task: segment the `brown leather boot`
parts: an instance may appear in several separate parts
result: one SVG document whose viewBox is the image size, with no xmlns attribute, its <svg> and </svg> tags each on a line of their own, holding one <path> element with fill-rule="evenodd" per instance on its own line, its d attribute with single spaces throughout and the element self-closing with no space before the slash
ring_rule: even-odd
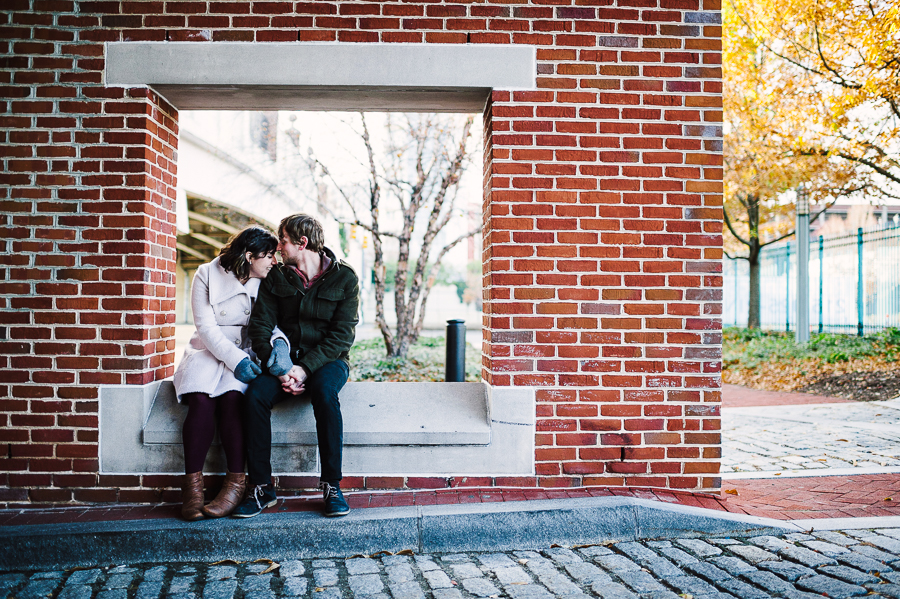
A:
<svg viewBox="0 0 900 599">
<path fill-rule="evenodd" d="M 204 516 L 201 510 L 204 498 L 203 481 L 202 472 L 184 474 L 182 481 L 182 504 L 181 515 L 185 520 L 192 521 L 203 519 Z"/>
<path fill-rule="evenodd" d="M 202 508 L 203 513 L 210 518 L 217 518 L 227 516 L 234 510 L 243 498 L 246 484 L 246 477 L 244 473 L 237 473 L 227 472 L 222 488 L 213 501 Z"/>
</svg>

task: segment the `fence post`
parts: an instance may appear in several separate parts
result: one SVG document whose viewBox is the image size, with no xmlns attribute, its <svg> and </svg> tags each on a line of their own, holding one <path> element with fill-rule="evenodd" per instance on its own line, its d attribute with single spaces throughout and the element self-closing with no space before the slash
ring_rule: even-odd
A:
<svg viewBox="0 0 900 599">
<path fill-rule="evenodd" d="M 734 277 L 734 326 L 738 326 L 738 280 L 739 274 L 737 264 L 737 260 L 732 260 L 732 262 Z"/>
<path fill-rule="evenodd" d="M 824 260 L 824 242 L 823 235 L 819 235 L 819 263 L 820 267 L 819 272 L 818 322 L 818 332 L 822 333 L 824 329 L 823 320 L 823 282 Z"/>
<path fill-rule="evenodd" d="M 795 340 L 799 343 L 809 342 L 809 200 L 805 190 L 801 184 L 797 191 L 796 218 L 796 232 L 798 244 L 797 258 L 798 262 L 797 283 L 797 310 Z"/>
<path fill-rule="evenodd" d="M 787 242 L 785 248 L 785 265 L 786 287 L 786 332 L 790 332 L 790 242 Z"/>
<path fill-rule="evenodd" d="M 863 336 L 864 315 L 863 296 L 863 229 L 860 227 L 857 232 L 858 269 L 857 296 L 857 316 L 858 320 L 857 331 L 857 336 Z"/>
</svg>

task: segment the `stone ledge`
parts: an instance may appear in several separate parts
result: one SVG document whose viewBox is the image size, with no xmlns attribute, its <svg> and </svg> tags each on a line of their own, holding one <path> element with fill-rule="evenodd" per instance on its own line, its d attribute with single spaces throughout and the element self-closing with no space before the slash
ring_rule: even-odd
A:
<svg viewBox="0 0 900 599">
<path fill-rule="evenodd" d="M 529 387 L 490 387 L 483 383 L 348 383 L 341 395 L 347 441 L 344 448 L 343 465 L 344 475 L 489 476 L 534 474 L 535 390 Z M 179 436 L 185 408 L 176 403 L 171 381 L 160 381 L 144 385 L 103 386 L 100 390 L 100 473 L 183 473 L 183 454 Z M 318 474 L 319 468 L 311 406 L 298 399 L 300 405 L 288 403 L 276 407 L 276 442 L 271 453 L 274 474 Z M 206 473 L 224 472 L 223 455 L 215 446 L 203 468 Z M 373 419 L 370 411 L 378 408 L 383 417 Z"/>
<path fill-rule="evenodd" d="M 344 426 L 344 445 L 489 445 L 491 440 L 488 387 L 485 383 L 390 383 L 350 382 L 341 390 L 340 397 Z M 181 444 L 181 426 L 188 408 L 177 403 L 174 387 L 170 379 L 161 383 L 142 434 L 144 445 Z M 272 445 L 317 445 L 316 430 L 312 407 L 309 401 L 301 397 L 275 406 L 272 419 Z"/>
</svg>

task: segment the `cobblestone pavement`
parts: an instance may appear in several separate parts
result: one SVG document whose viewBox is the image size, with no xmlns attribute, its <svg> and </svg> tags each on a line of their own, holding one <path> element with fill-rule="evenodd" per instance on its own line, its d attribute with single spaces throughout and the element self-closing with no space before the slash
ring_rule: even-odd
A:
<svg viewBox="0 0 900 599">
<path fill-rule="evenodd" d="M 399 555 L 337 559 L 282 561 L 274 570 L 269 563 L 163 564 L 120 565 L 106 568 L 0 574 L 0 597 L 22 599 L 264 599 L 299 597 L 314 599 L 427 599 L 499 598 L 524 599 L 600 597 L 604 599 L 690 599 L 838 598 L 858 596 L 900 598 L 900 529 L 834 531 L 737 539 L 721 538 L 634 542 L 529 551 L 432 555 Z"/>
<path fill-rule="evenodd" d="M 887 472 L 900 470 L 900 398 L 882 402 L 728 408 L 722 409 L 723 448 L 722 473 L 770 473 L 784 471 L 841 469 L 847 473 L 853 469 L 870 472 Z"/>
</svg>

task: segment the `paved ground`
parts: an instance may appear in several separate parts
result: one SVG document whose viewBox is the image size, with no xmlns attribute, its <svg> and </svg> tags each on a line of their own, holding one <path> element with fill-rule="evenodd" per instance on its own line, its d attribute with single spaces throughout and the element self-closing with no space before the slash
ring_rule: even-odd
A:
<svg viewBox="0 0 900 599">
<path fill-rule="evenodd" d="M 722 402 L 723 408 L 731 408 L 765 406 L 801 405 L 835 403 L 852 403 L 850 399 L 802 393 L 791 393 L 760 390 L 734 385 L 724 384 L 722 390 Z"/>
<path fill-rule="evenodd" d="M 490 598 L 533 599 L 599 597 L 605 599 L 645 598 L 650 599 L 763 599 L 776 596 L 791 599 L 858 596 L 900 598 L 900 529 L 833 531 L 748 538 L 682 539 L 671 541 L 651 541 L 501 553 L 357 556 L 347 559 L 285 561 L 279 564 L 263 561 L 247 563 L 186 564 L 182 563 L 119 565 L 94 569 L 0 574 L 0 597 L 22 599 L 50 597 L 61 599 L 265 599 L 305 596 L 314 599 L 436 599 Z"/>
<path fill-rule="evenodd" d="M 722 505 L 727 511 L 783 520 L 804 519 L 892 516 L 900 516 L 900 473 L 866 475 L 733 480 L 723 480 L 724 499 Z"/>
<path fill-rule="evenodd" d="M 845 475 L 850 474 L 900 472 L 900 399 L 861 403 L 801 394 L 777 394 L 730 386 L 722 393 L 725 398 L 722 411 L 723 452 L 722 475 L 731 479 L 747 476 L 768 478 L 778 473 Z M 781 401 L 781 405 L 772 405 L 773 400 Z"/>
</svg>

